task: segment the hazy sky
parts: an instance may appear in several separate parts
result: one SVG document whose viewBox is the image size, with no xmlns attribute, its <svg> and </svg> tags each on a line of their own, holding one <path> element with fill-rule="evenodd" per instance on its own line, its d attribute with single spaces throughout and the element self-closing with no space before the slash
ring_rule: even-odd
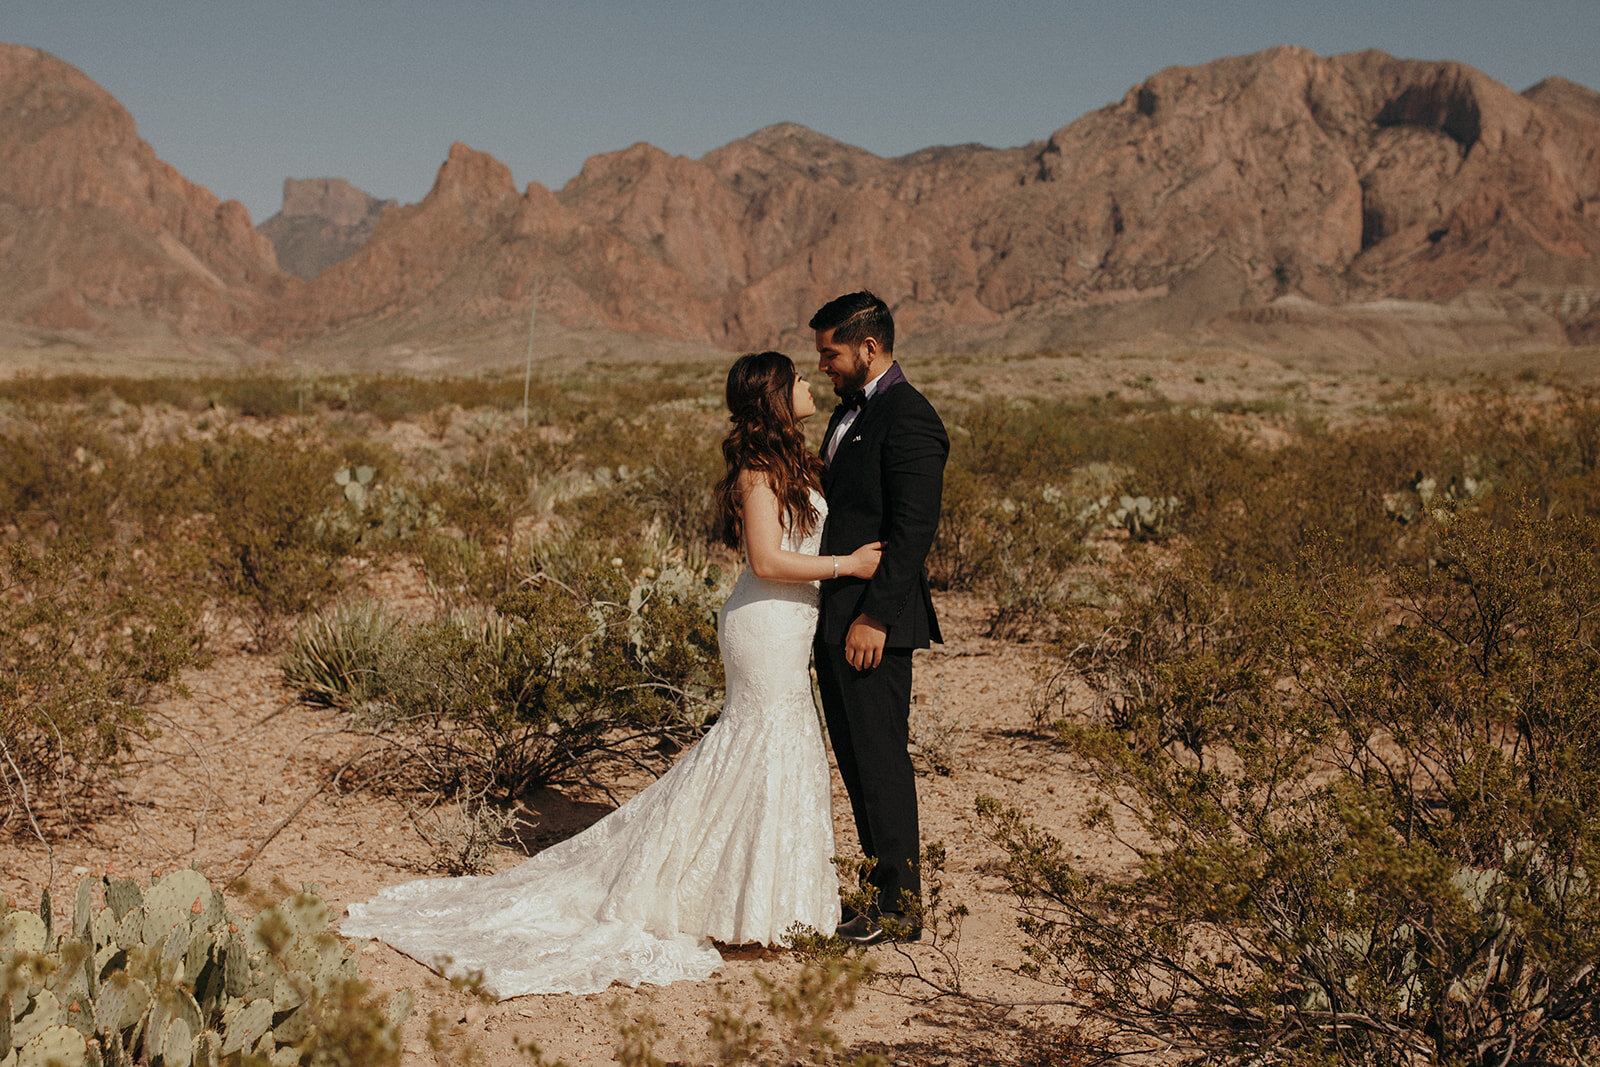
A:
<svg viewBox="0 0 1600 1067">
<path fill-rule="evenodd" d="M 342 176 L 375 195 L 412 202 L 424 196 L 452 141 L 460 140 L 509 164 L 517 181 L 561 187 L 589 156 L 643 141 L 694 157 L 774 122 L 793 121 L 887 157 L 933 145 L 974 142 L 1007 147 L 1043 137 L 1167 65 L 1193 64 L 1289 42 L 1326 54 L 1376 47 L 1406 57 L 1463 60 L 1519 90 L 1551 74 L 1600 89 L 1600 0 L 984 0 L 980 2 L 827 2 L 736 0 L 518 2 L 486 0 L 4 0 L 0 40 L 43 48 L 82 69 L 126 105 L 156 152 L 190 179 L 245 203 L 258 223 L 278 211 L 284 177 Z"/>
</svg>

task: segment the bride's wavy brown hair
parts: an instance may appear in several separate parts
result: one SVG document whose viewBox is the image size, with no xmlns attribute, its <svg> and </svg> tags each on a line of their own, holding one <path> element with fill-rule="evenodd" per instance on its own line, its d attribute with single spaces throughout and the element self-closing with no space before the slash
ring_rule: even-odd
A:
<svg viewBox="0 0 1600 1067">
<path fill-rule="evenodd" d="M 740 547 L 744 527 L 737 480 L 743 470 L 764 472 L 777 495 L 785 527 L 802 534 L 811 532 L 820 516 L 810 497 L 811 489 L 820 489 L 821 459 L 808 448 L 792 403 L 797 372 L 791 359 L 776 350 L 742 355 L 729 370 L 725 393 L 732 426 L 721 444 L 727 470 L 712 490 L 722 538 L 731 547 Z"/>
</svg>

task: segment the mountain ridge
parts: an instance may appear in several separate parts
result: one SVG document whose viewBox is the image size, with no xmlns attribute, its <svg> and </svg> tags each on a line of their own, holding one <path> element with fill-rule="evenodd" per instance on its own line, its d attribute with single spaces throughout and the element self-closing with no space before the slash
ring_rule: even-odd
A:
<svg viewBox="0 0 1600 1067">
<path fill-rule="evenodd" d="M 1588 343 L 1600 294 L 1600 92 L 1552 77 L 1519 94 L 1465 64 L 1398 59 L 1374 50 L 1327 57 L 1288 46 L 1154 73 L 1115 100 L 1022 147 L 935 146 L 887 159 L 793 123 L 776 123 L 691 160 L 642 143 L 592 157 L 563 188 L 517 187 L 506 164 L 460 143 L 451 147 L 428 194 L 416 204 L 382 205 L 344 183 L 332 197 L 344 223 L 309 211 L 293 216 L 346 241 L 337 259 L 291 277 L 286 242 L 274 249 L 237 207 L 185 182 L 132 135 L 131 117 L 82 73 L 46 56 L 30 74 L 66 102 L 44 120 L 59 159 L 29 156 L 36 171 L 79 175 L 68 203 L 31 202 L 1 185 L 0 319 L 114 335 L 128 312 L 189 335 L 222 336 L 279 352 L 417 345 L 526 322 L 535 294 L 546 326 L 733 349 L 804 343 L 803 321 L 828 296 L 863 285 L 881 293 L 920 343 L 996 350 L 1115 342 L 1138 336 L 1242 341 L 1281 336 L 1284 322 L 1339 323 L 1372 354 L 1453 343 L 1448 333 L 1418 333 L 1397 317 L 1392 339 L 1368 320 L 1386 302 L 1460 308 L 1482 343 L 1532 347 Z M 29 72 L 20 46 L 0 46 L 0 100 L 28 95 Z M 87 162 L 128 160 L 152 174 L 143 203 Z M 104 274 L 131 275 L 130 263 L 157 276 L 131 303 L 105 287 Z M 91 269 L 96 241 L 129 261 Z M 59 181 L 19 174 L 19 188 L 60 188 Z M 80 220 L 85 202 L 100 212 L 98 229 Z M 44 225 L 52 241 L 18 240 Z M 0 123 L 0 150 L 19 137 Z M 18 281 L 45 274 L 55 288 Z"/>
</svg>

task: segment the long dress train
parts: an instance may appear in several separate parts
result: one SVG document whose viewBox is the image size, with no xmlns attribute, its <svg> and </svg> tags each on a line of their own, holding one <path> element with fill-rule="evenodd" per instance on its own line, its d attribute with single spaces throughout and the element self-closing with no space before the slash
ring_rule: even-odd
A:
<svg viewBox="0 0 1600 1067">
<path fill-rule="evenodd" d="M 587 830 L 498 875 L 414 881 L 384 890 L 368 902 L 352 904 L 340 930 L 348 936 L 378 938 L 451 976 L 481 972 L 484 987 L 501 998 L 533 993 L 597 993 L 615 982 L 631 985 L 705 979 L 721 968 L 721 957 L 711 942 L 779 944 L 795 922 L 831 934 L 840 918 L 832 827 L 829 773 L 807 666 L 818 614 L 816 584 L 762 581 L 746 568 L 719 613 L 719 642 L 727 680 L 724 711 L 705 736 L 656 781 Z M 821 520 L 807 537 L 784 536 L 784 548 L 814 555 L 820 543 Z"/>
</svg>

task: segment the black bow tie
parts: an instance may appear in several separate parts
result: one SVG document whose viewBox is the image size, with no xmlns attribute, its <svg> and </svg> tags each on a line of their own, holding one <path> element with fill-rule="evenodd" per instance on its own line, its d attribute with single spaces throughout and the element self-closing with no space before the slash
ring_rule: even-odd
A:
<svg viewBox="0 0 1600 1067">
<path fill-rule="evenodd" d="M 866 400 L 865 390 L 849 391 L 841 395 L 840 402 L 841 409 L 845 411 L 861 409 Z"/>
</svg>

